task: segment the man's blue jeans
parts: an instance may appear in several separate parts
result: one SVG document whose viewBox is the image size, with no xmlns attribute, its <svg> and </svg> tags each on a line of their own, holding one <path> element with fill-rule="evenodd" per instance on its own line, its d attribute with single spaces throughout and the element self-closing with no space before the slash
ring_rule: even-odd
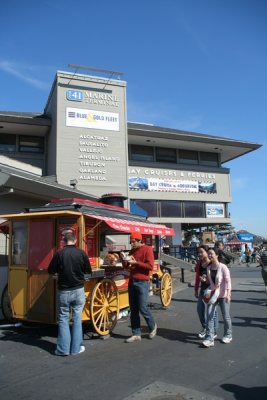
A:
<svg viewBox="0 0 267 400">
<path fill-rule="evenodd" d="M 150 283 L 149 281 L 141 280 L 130 280 L 128 288 L 129 300 L 131 314 L 130 319 L 131 317 L 131 326 L 133 335 L 141 336 L 140 316 L 140 312 L 144 318 L 146 322 L 150 332 L 155 328 L 155 323 L 152 315 L 148 307 L 148 302 L 147 304 Z"/>
<path fill-rule="evenodd" d="M 79 353 L 81 345 L 83 340 L 82 323 L 82 313 L 85 302 L 85 298 L 84 287 L 72 290 L 58 290 L 57 294 L 58 308 L 58 329 L 57 348 L 58 352 L 66 354 L 75 354 Z M 69 322 L 70 316 L 70 308 L 72 311 L 72 328 L 70 332 Z"/>
</svg>

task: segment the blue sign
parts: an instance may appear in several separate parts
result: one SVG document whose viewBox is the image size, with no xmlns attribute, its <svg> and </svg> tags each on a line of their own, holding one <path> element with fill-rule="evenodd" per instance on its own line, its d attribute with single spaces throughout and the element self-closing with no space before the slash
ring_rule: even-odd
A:
<svg viewBox="0 0 267 400">
<path fill-rule="evenodd" d="M 72 90 L 68 90 L 66 93 L 67 100 L 73 101 L 77 101 L 79 102 L 83 101 L 83 93 L 82 91 Z"/>
<path fill-rule="evenodd" d="M 237 236 L 240 241 L 245 242 L 253 242 L 254 236 L 253 234 L 249 233 L 238 233 Z"/>
</svg>

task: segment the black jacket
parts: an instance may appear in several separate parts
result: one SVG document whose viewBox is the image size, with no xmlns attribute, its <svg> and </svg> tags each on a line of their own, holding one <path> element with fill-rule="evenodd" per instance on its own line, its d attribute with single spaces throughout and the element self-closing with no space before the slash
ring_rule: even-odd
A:
<svg viewBox="0 0 267 400">
<path fill-rule="evenodd" d="M 218 258 L 219 262 L 223 263 L 223 264 L 227 265 L 231 263 L 232 257 L 230 256 L 222 250 L 220 248 L 218 251 Z"/>
<path fill-rule="evenodd" d="M 68 245 L 61 250 L 57 252 L 51 261 L 48 268 L 48 273 L 53 274 L 58 273 L 58 290 L 72 290 L 83 287 L 84 283 L 84 274 L 91 273 L 91 268 L 90 263 L 88 257 L 84 251 L 78 248 L 73 245 Z"/>
</svg>

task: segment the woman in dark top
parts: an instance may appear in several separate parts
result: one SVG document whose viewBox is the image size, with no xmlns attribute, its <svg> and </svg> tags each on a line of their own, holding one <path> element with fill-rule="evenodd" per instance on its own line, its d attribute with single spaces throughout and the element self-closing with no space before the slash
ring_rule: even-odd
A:
<svg viewBox="0 0 267 400">
<path fill-rule="evenodd" d="M 202 299 L 205 289 L 208 289 L 209 283 L 207 280 L 207 267 L 210 262 L 208 255 L 209 246 L 203 245 L 198 248 L 198 252 L 199 260 L 196 265 L 195 270 L 196 270 L 195 279 L 195 296 L 198 300 L 197 301 L 197 311 L 201 325 L 202 325 L 202 331 L 197 336 L 201 339 L 205 338 L 206 334 L 206 310 L 205 304 Z M 218 328 L 218 318 L 217 311 L 215 311 L 214 318 L 214 328 L 215 336 Z"/>
</svg>

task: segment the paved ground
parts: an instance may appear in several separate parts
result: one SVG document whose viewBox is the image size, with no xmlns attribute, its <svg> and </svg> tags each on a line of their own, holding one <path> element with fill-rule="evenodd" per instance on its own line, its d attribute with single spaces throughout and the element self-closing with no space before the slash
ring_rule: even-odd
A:
<svg viewBox="0 0 267 400">
<path fill-rule="evenodd" d="M 0 327 L 0 392 L 2 400 L 36 400 L 59 399 L 78 400 L 82 399 L 107 400 L 203 400 L 232 399 L 245 400 L 253 398 L 262 399 L 266 398 L 267 388 L 266 372 L 267 368 L 267 316 L 266 297 L 259 267 L 235 266 L 231 268 L 233 284 L 233 298 L 231 310 L 234 336 L 233 342 L 228 345 L 221 343 L 222 331 L 221 323 L 219 337 L 214 348 L 204 349 L 196 334 L 200 329 L 197 317 L 193 287 L 177 285 L 173 300 L 168 310 L 163 310 L 157 297 L 151 297 L 151 308 L 159 326 L 158 334 L 154 340 L 149 340 L 144 333 L 141 343 L 127 344 L 123 341 L 130 333 L 128 317 L 119 321 L 111 337 L 105 340 L 85 336 L 86 353 L 71 357 L 57 357 L 53 355 L 56 339 L 56 328 L 40 326 Z"/>
</svg>

